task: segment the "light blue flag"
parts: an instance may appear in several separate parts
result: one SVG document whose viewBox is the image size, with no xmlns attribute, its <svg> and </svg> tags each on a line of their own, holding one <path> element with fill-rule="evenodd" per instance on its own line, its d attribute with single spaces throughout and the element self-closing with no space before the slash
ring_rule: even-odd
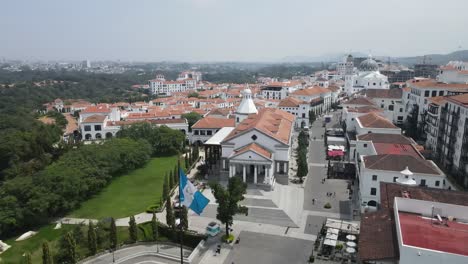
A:
<svg viewBox="0 0 468 264">
<path fill-rule="evenodd" d="M 198 190 L 188 179 L 184 173 L 182 169 L 179 169 L 179 181 L 180 203 L 189 208 L 199 215 L 201 214 L 209 202 L 209 199 L 202 195 Z"/>
</svg>

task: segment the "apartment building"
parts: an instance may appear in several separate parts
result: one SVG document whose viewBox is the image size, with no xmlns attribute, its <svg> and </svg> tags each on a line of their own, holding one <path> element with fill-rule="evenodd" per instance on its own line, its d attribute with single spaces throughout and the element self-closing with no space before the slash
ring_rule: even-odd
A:
<svg viewBox="0 0 468 264">
<path fill-rule="evenodd" d="M 465 187 L 468 187 L 468 94 L 462 94 L 445 98 L 445 104 L 439 106 L 440 116 L 438 120 L 438 126 L 436 146 L 434 153 L 434 159 L 438 161 L 445 169 L 451 173 L 457 183 Z"/>
</svg>

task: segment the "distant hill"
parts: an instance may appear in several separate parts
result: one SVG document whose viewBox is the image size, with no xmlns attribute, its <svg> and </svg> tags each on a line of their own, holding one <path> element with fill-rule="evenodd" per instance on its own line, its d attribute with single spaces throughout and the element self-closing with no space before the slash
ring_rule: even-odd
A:
<svg viewBox="0 0 468 264">
<path fill-rule="evenodd" d="M 426 63 L 431 64 L 443 65 L 451 61 L 457 60 L 462 61 L 468 61 L 468 50 L 460 50 L 462 51 L 457 51 L 447 54 L 430 54 L 425 56 L 426 58 Z M 392 58 L 392 61 L 396 61 L 402 64 L 410 66 L 416 64 L 420 64 L 424 61 L 424 56 L 416 56 L 414 57 L 408 57 Z"/>
<path fill-rule="evenodd" d="M 326 63 L 331 62 L 336 62 L 341 61 L 344 57 L 348 55 L 350 53 L 336 53 L 332 54 L 326 54 L 318 56 L 289 56 L 285 57 L 280 60 L 282 62 L 297 62 L 295 63 L 304 62 L 322 62 Z M 367 57 L 367 55 L 363 53 L 357 52 L 351 52 L 352 57 Z"/>
</svg>

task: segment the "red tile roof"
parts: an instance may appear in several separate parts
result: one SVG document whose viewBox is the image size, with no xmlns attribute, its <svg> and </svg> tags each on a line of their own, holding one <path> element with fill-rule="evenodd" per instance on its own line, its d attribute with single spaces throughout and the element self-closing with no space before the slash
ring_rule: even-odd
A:
<svg viewBox="0 0 468 264">
<path fill-rule="evenodd" d="M 358 105 L 367 106 L 371 106 L 375 105 L 370 99 L 363 97 L 358 97 L 356 98 L 351 99 L 348 101 L 343 103 L 343 105 Z"/>
<path fill-rule="evenodd" d="M 104 115 L 92 115 L 86 118 L 86 119 L 81 122 L 84 123 L 100 123 L 104 122 L 104 120 L 108 117 Z"/>
<path fill-rule="evenodd" d="M 364 113 L 379 112 L 383 112 L 383 109 L 381 109 L 375 106 L 363 106 L 361 107 L 350 107 L 346 109 L 348 112 L 359 113 Z"/>
<path fill-rule="evenodd" d="M 83 113 L 107 113 L 111 112 L 110 108 L 105 104 L 102 104 L 94 106 L 89 106 L 85 108 L 82 112 Z"/>
<path fill-rule="evenodd" d="M 457 205 L 468 206 L 468 192 L 459 191 L 425 187 L 403 185 L 396 183 L 392 183 L 380 182 L 380 187 L 381 199 L 380 203 L 381 207 L 393 210 L 394 202 L 394 197 L 402 197 L 403 192 L 409 193 L 411 198 L 413 199 L 436 202 L 453 204 Z"/>
<path fill-rule="evenodd" d="M 294 97 L 288 97 L 284 99 L 279 102 L 278 107 L 299 107 L 300 104 L 306 104 L 308 103 L 304 101 L 296 98 Z"/>
<path fill-rule="evenodd" d="M 211 129 L 227 127 L 234 127 L 235 125 L 235 120 L 230 118 L 221 118 L 210 116 L 206 116 L 195 123 L 192 127 L 192 128 L 201 129 Z"/>
<path fill-rule="evenodd" d="M 364 164 L 367 169 L 375 170 L 379 170 L 394 171 L 398 172 L 402 171 L 407 167 L 411 172 L 416 173 L 436 175 L 444 176 L 435 165 L 429 161 L 424 159 L 414 157 L 410 155 L 390 154 L 382 154 L 380 155 L 374 155 L 364 156 L 363 161 Z"/>
<path fill-rule="evenodd" d="M 439 82 L 435 80 L 431 79 L 426 79 L 422 80 L 411 80 L 407 82 L 413 87 L 423 89 L 429 89 L 433 88 L 442 89 L 446 89 L 451 90 L 449 89 L 458 90 L 468 90 L 468 84 L 466 84 L 460 83 L 462 84 L 451 83 L 451 84 Z"/>
<path fill-rule="evenodd" d="M 368 114 L 361 116 L 357 118 L 363 127 L 370 128 L 393 128 L 397 129 L 398 127 L 395 126 L 392 122 L 385 118 L 373 112 Z"/>
<path fill-rule="evenodd" d="M 238 155 L 244 153 L 248 151 L 252 151 L 256 153 L 269 159 L 270 159 L 272 155 L 270 152 L 259 145 L 255 143 L 251 143 L 243 147 L 236 151 L 235 150 L 235 155 Z"/>
<path fill-rule="evenodd" d="M 398 244 L 395 233 L 395 225 L 393 211 L 389 210 L 380 210 L 380 211 L 364 214 L 361 218 L 360 226 L 361 226 L 358 245 L 358 256 L 361 261 L 390 260 L 398 259 Z"/>
<path fill-rule="evenodd" d="M 395 134 L 375 133 L 367 133 L 369 134 L 365 134 L 357 136 L 358 139 L 364 141 L 371 141 L 374 143 L 382 143 L 401 144 L 416 144 L 416 142 L 410 138 L 404 136 L 400 134 Z"/>
<path fill-rule="evenodd" d="M 292 95 L 309 96 L 318 95 L 332 92 L 329 89 L 317 86 L 313 86 L 315 87 L 311 87 L 294 91 L 292 94 Z"/>
<path fill-rule="evenodd" d="M 462 106 L 467 107 L 468 107 L 468 92 L 467 94 L 463 94 L 447 97 L 445 97 L 447 101 L 449 101 Z"/>
<path fill-rule="evenodd" d="M 412 156 L 416 158 L 424 158 L 415 149 L 412 145 L 408 144 L 378 143 L 373 143 L 374 146 L 378 155 L 385 154 L 404 155 L 408 155 Z"/>
<path fill-rule="evenodd" d="M 284 143 L 285 144 L 289 144 L 289 140 L 291 133 L 292 128 L 295 118 L 295 116 L 282 110 L 274 108 L 261 108 L 257 114 L 251 114 L 239 124 L 237 126 L 226 138 L 224 141 L 227 141 L 232 138 L 238 135 L 254 129 L 256 129 Z"/>
<path fill-rule="evenodd" d="M 216 109 L 212 109 L 207 115 L 209 116 L 212 115 L 219 115 L 227 117 L 230 113 L 230 110 L 225 108 L 224 109 L 220 108 L 214 108 Z"/>
<path fill-rule="evenodd" d="M 434 97 L 431 97 L 427 98 L 430 102 L 437 105 L 441 105 L 445 103 L 446 101 L 446 97 L 444 96 L 438 96 Z"/>
<path fill-rule="evenodd" d="M 369 98 L 377 98 L 396 99 L 402 99 L 402 89 L 398 88 L 393 88 L 391 89 L 366 89 L 362 92 Z"/>
</svg>

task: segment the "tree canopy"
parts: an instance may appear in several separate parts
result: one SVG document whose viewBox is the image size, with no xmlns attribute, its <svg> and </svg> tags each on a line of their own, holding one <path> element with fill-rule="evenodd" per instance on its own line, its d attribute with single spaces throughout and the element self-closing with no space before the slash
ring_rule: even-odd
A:
<svg viewBox="0 0 468 264">
<path fill-rule="evenodd" d="M 188 124 L 189 128 L 189 132 L 193 131 L 191 130 L 192 127 L 196 122 L 202 118 L 202 117 L 203 116 L 196 112 L 192 112 L 181 115 L 183 118 L 187 119 Z"/>
<path fill-rule="evenodd" d="M 19 228 L 28 228 L 44 223 L 51 217 L 65 213 L 78 207 L 80 203 L 101 190 L 109 183 L 112 178 L 144 165 L 149 160 L 151 151 L 149 144 L 144 140 L 123 139 L 111 139 L 100 145 L 85 145 L 64 154 L 59 159 L 33 175 L 17 177 L 6 181 L 0 188 L 0 235 L 13 232 Z"/>
<path fill-rule="evenodd" d="M 244 206 L 239 205 L 238 203 L 243 200 L 246 193 L 247 184 L 243 182 L 239 177 L 230 177 L 227 188 L 225 188 L 220 184 L 216 182 L 210 183 L 210 187 L 212 188 L 214 196 L 218 204 L 217 213 L 216 218 L 221 221 L 225 225 L 226 231 L 226 237 L 230 236 L 229 235 L 229 228 L 233 223 L 233 216 L 237 214 L 248 214 L 248 208 Z"/>
<path fill-rule="evenodd" d="M 117 133 L 117 137 L 124 138 L 139 139 L 143 139 L 147 141 L 150 145 L 152 149 L 152 154 L 156 156 L 162 156 L 173 155 L 179 153 L 183 151 L 185 139 L 185 135 L 181 131 L 172 129 L 166 126 L 155 126 L 151 124 L 142 122 L 142 123 L 133 124 L 129 126 L 123 126 L 121 130 Z"/>
</svg>

